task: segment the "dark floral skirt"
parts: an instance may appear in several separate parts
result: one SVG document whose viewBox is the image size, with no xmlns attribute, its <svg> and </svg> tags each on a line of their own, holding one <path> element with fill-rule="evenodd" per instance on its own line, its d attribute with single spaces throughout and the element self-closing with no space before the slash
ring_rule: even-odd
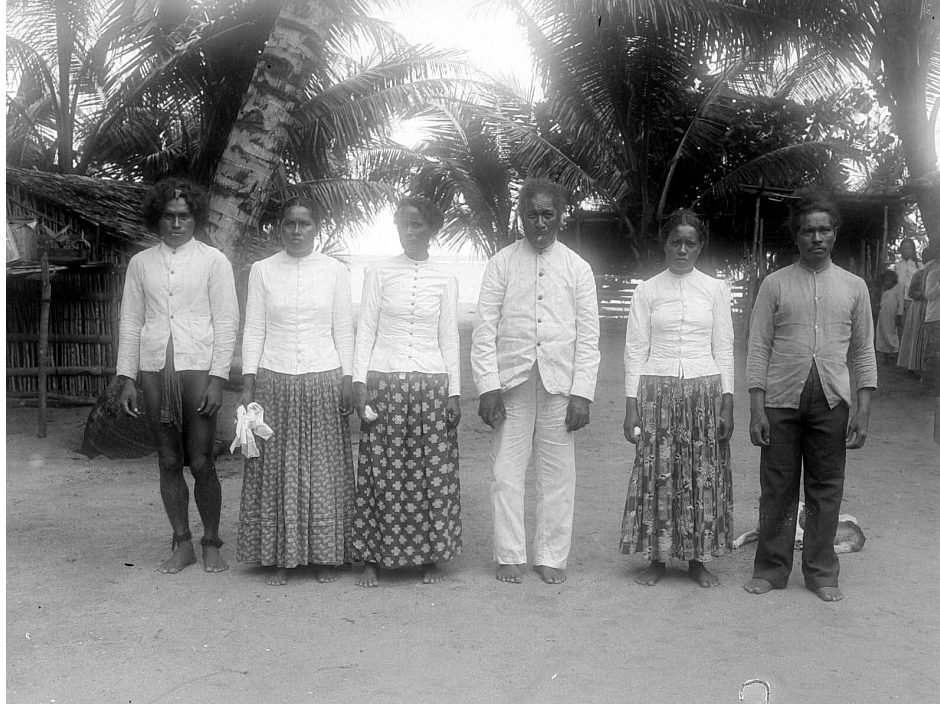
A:
<svg viewBox="0 0 940 704">
<path fill-rule="evenodd" d="M 447 427 L 445 405 L 448 398 L 448 379 L 446 374 L 368 372 L 367 380 L 368 402 L 380 416 L 371 424 L 362 424 L 359 446 L 353 529 L 353 559 L 376 563 L 387 568 L 417 566 L 451 558 L 461 551 L 461 527 L 459 485 L 459 458 L 456 428 Z"/>
<path fill-rule="evenodd" d="M 642 553 L 648 560 L 663 561 L 670 556 L 680 560 L 706 561 L 731 550 L 733 539 L 732 479 L 728 444 L 717 441 L 721 395 L 720 376 L 692 378 L 641 376 L 637 400 L 640 420 L 641 436 L 628 488 L 622 527 L 621 553 Z"/>
<path fill-rule="evenodd" d="M 280 374 L 261 368 L 257 374 L 255 400 L 264 408 L 264 420 L 275 433 L 268 441 L 258 439 L 260 457 L 246 459 L 242 488 L 236 557 L 240 561 L 289 568 L 309 564 L 339 565 L 346 562 L 350 544 L 354 489 L 354 469 L 348 419 L 340 414 L 341 370 L 299 375 Z"/>
</svg>

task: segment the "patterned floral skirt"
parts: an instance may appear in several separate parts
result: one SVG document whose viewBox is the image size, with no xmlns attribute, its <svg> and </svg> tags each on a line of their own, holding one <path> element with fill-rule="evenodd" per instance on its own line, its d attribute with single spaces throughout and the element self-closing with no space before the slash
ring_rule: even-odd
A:
<svg viewBox="0 0 940 704">
<path fill-rule="evenodd" d="M 447 427 L 445 406 L 448 396 L 448 379 L 446 374 L 368 372 L 367 380 L 368 402 L 380 417 L 372 424 L 363 424 L 360 436 L 353 530 L 353 559 L 376 563 L 385 568 L 418 566 L 452 558 L 461 551 L 461 526 L 459 488 L 459 459 L 456 428 Z"/>
<path fill-rule="evenodd" d="M 640 420 L 641 436 L 629 484 L 622 526 L 621 553 L 642 553 L 648 560 L 663 561 L 670 556 L 680 560 L 707 561 L 731 550 L 733 539 L 732 479 L 728 444 L 717 442 L 721 396 L 720 376 L 715 375 L 690 379 L 654 376 L 641 376 L 637 400 Z"/>
<path fill-rule="evenodd" d="M 268 441 L 257 439 L 261 456 L 245 460 L 236 556 L 239 561 L 288 568 L 309 564 L 341 565 L 348 559 L 354 491 L 354 470 L 348 419 L 340 415 L 341 374 L 340 369 L 292 376 L 259 368 L 256 381 L 255 400 L 264 408 L 264 420 L 275 433 Z"/>
</svg>

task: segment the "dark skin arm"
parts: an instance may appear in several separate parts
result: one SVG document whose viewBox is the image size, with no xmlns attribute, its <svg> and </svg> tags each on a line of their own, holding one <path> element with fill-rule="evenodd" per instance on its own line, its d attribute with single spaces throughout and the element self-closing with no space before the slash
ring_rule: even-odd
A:
<svg viewBox="0 0 940 704">
<path fill-rule="evenodd" d="M 590 423 L 590 407 L 591 401 L 586 398 L 574 395 L 570 395 L 565 421 L 565 425 L 568 432 L 576 432 Z"/>
<path fill-rule="evenodd" d="M 749 433 L 752 444 L 756 446 L 769 446 L 770 442 L 770 426 L 764 409 L 765 397 L 766 395 L 764 389 L 750 389 L 750 418 Z"/>
<path fill-rule="evenodd" d="M 123 387 L 119 396 L 118 403 L 121 410 L 127 415 L 131 417 L 136 418 L 142 414 L 138 406 L 138 395 L 134 380 L 125 376 L 117 377 L 123 381 Z"/>
<path fill-rule="evenodd" d="M 864 446 L 867 436 L 870 412 L 870 406 L 873 389 L 869 388 L 863 388 L 857 390 L 856 399 L 856 410 L 847 427 L 846 444 L 846 449 L 858 449 Z"/>
<path fill-rule="evenodd" d="M 480 395 L 479 404 L 478 415 L 485 424 L 493 428 L 506 417 L 506 413 L 500 390 L 493 390 Z"/>
<path fill-rule="evenodd" d="M 209 381 L 203 393 L 197 408 L 197 413 L 207 416 L 216 414 L 222 405 L 223 389 L 226 380 L 216 376 L 209 376 Z"/>
</svg>

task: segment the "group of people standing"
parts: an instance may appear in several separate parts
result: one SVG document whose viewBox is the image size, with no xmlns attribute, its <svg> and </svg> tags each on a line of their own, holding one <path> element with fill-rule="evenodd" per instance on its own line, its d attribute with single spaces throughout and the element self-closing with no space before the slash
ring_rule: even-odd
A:
<svg viewBox="0 0 940 704">
<path fill-rule="evenodd" d="M 442 579 L 441 563 L 460 553 L 462 536 L 457 428 L 461 419 L 457 280 L 429 259 L 429 243 L 444 223 L 440 208 L 424 198 L 402 198 L 394 213 L 403 252 L 366 270 L 357 331 L 353 329 L 349 276 L 341 262 L 314 251 L 317 229 L 314 204 L 296 197 L 283 205 L 278 225 L 284 250 L 251 266 L 242 345 L 243 405 L 258 404 L 273 433 L 245 463 L 236 557 L 267 567 L 267 583 L 281 586 L 295 566 L 314 565 L 320 582 L 334 581 L 341 564 L 362 562 L 356 584 L 374 588 L 385 569 L 418 568 L 426 584 Z M 535 526 L 531 562 L 548 585 L 565 582 L 572 537 L 575 487 L 574 433 L 589 424 L 600 359 L 597 299 L 592 267 L 558 239 L 566 206 L 564 189 L 548 180 L 527 180 L 520 190 L 517 210 L 525 236 L 491 257 L 482 280 L 470 349 L 481 421 L 491 428 L 493 553 L 498 581 L 520 583 L 529 559 L 524 522 L 525 475 L 531 463 L 535 476 Z M 807 513 L 803 566 L 806 585 L 827 601 L 839 600 L 838 563 L 833 547 L 844 474 L 845 448 L 864 444 L 875 377 L 871 311 L 863 281 L 831 263 L 839 212 L 825 199 L 804 198 L 795 212 L 792 228 L 801 260 L 765 279 L 754 306 L 748 361 L 752 442 L 762 447 L 759 544 L 749 593 L 785 587 L 790 572 L 801 474 L 805 474 Z M 626 334 L 624 436 L 637 447 L 623 517 L 621 552 L 643 554 L 651 564 L 636 580 L 651 587 L 663 576 L 668 557 L 688 562 L 690 577 L 703 588 L 719 583 L 705 564 L 732 549 L 733 505 L 729 441 L 733 432 L 734 344 L 729 289 L 694 267 L 707 241 L 707 227 L 694 211 L 680 210 L 661 229 L 667 269 L 636 288 Z M 144 215 L 162 242 L 132 258 L 126 276 L 117 374 L 124 381 L 120 404 L 131 415 L 145 414 L 157 441 L 161 495 L 173 530 L 172 553 L 159 570 L 175 573 L 196 561 L 189 525 L 185 465 L 193 471 L 195 501 L 204 525 L 203 558 L 207 572 L 225 570 L 218 529 L 221 493 L 211 454 L 216 418 L 240 322 L 231 267 L 221 253 L 194 238 L 208 215 L 204 191 L 183 180 L 167 180 L 150 189 Z M 355 468 L 348 420 L 354 409 L 361 422 Z M 858 390 L 851 419 L 847 363 L 854 367 Z"/>
</svg>

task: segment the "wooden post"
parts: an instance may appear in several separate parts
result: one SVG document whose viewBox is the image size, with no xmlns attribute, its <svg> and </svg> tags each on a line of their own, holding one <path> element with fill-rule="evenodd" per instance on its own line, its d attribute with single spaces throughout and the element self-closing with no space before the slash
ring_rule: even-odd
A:
<svg viewBox="0 0 940 704">
<path fill-rule="evenodd" d="M 879 250 L 874 275 L 878 276 L 883 268 L 887 265 L 887 244 L 889 232 L 889 208 L 886 202 L 883 209 L 883 232 Z"/>
<path fill-rule="evenodd" d="M 47 378 L 49 338 L 49 313 L 51 298 L 51 286 L 48 256 L 48 252 L 44 248 L 41 260 L 41 298 L 38 361 L 39 366 L 38 381 L 39 403 L 38 431 L 37 437 L 46 438 L 47 392 Z"/>
</svg>

